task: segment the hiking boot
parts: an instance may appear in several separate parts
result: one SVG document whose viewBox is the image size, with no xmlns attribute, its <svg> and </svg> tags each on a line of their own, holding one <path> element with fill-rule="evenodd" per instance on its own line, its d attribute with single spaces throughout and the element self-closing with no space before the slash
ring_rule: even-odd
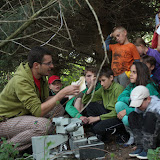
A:
<svg viewBox="0 0 160 160">
<path fill-rule="evenodd" d="M 137 158 L 142 159 L 148 159 L 147 156 L 147 152 L 146 152 L 143 150 L 138 156 L 137 154 Z"/>
<path fill-rule="evenodd" d="M 130 153 L 129 154 L 130 157 L 136 157 L 144 150 L 141 148 L 137 148 L 136 150 Z"/>
</svg>

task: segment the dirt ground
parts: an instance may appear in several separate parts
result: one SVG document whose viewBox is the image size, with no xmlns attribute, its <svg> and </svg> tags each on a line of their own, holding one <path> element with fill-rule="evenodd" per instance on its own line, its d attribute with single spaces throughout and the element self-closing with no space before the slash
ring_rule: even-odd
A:
<svg viewBox="0 0 160 160">
<path fill-rule="evenodd" d="M 134 146 L 124 147 L 121 145 L 115 143 L 115 141 L 113 141 L 107 144 L 105 144 L 106 155 L 104 160 L 138 160 L 137 158 L 133 158 L 129 157 L 129 153 L 133 151 L 134 151 Z M 110 154 L 114 154 L 114 158 L 112 159 L 110 155 Z"/>
</svg>

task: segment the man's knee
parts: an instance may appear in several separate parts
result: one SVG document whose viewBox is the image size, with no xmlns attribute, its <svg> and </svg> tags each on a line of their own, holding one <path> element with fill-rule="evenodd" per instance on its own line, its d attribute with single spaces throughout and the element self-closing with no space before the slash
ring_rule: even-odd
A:
<svg viewBox="0 0 160 160">
<path fill-rule="evenodd" d="M 52 123 L 46 118 L 38 118 L 36 122 L 35 120 L 35 123 L 34 123 L 36 127 L 35 130 L 35 132 L 39 133 L 41 135 L 45 135 L 49 133 L 47 132 L 50 132 L 52 127 Z"/>
</svg>

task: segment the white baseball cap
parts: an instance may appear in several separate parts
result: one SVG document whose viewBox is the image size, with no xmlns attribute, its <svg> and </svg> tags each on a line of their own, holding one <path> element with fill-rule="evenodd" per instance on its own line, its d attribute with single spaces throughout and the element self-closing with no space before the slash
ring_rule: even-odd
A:
<svg viewBox="0 0 160 160">
<path fill-rule="evenodd" d="M 130 95 L 131 103 L 130 102 L 130 107 L 140 107 L 144 99 L 150 96 L 150 94 L 148 88 L 144 87 L 146 86 L 138 85 L 140 86 L 135 87 L 132 91 Z"/>
</svg>

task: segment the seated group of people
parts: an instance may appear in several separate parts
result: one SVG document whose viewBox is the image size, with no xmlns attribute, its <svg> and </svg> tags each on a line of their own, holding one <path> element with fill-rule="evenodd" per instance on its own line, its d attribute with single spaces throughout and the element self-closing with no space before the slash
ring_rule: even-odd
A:
<svg viewBox="0 0 160 160">
<path fill-rule="evenodd" d="M 22 151 L 31 146 L 31 137 L 52 134 L 54 127 L 49 118 L 56 117 L 64 115 L 65 110 L 72 117 L 80 118 L 84 124 L 88 124 L 91 126 L 92 130 L 102 141 L 106 141 L 111 133 L 116 129 L 120 128 L 124 125 L 126 130 L 130 135 L 129 141 L 125 145 L 131 145 L 134 141 L 138 148 L 129 156 L 147 159 L 147 150 L 151 148 L 155 148 L 157 140 L 159 128 L 159 110 L 158 106 L 160 97 L 158 88 L 160 83 L 160 53 L 156 50 L 147 47 L 143 39 L 140 38 L 136 40 L 135 45 L 129 42 L 127 36 L 127 30 L 123 27 L 116 27 L 104 43 L 107 45 L 102 47 L 112 52 L 112 59 L 111 68 L 104 67 L 101 71 L 98 77 L 97 76 L 98 67 L 90 67 L 86 68 L 84 73 L 86 85 L 86 89 L 79 93 L 80 90 L 79 85 L 71 85 L 61 89 L 62 84 L 59 76 L 52 75 L 47 82 L 46 76 L 49 76 L 51 71 L 54 67 L 50 51 L 43 47 L 35 47 L 31 49 L 28 55 L 28 63 L 21 63 L 14 75 L 14 76 L 8 83 L 0 94 L 0 137 L 6 137 L 8 143 L 19 144 L 17 150 Z M 116 44 L 108 44 L 112 37 L 114 37 L 118 43 Z M 73 99 L 67 100 L 67 95 L 74 95 Z M 65 104 L 66 106 L 64 111 L 63 105 Z M 141 140 L 137 139 L 141 136 Z M 148 139 L 149 136 L 153 138 Z"/>
<path fill-rule="evenodd" d="M 70 100 L 66 105 L 66 110 L 71 117 L 76 117 L 81 119 L 85 123 L 91 124 L 92 130 L 102 141 L 106 141 L 115 128 L 119 128 L 123 124 L 126 130 L 130 135 L 128 142 L 124 145 L 132 145 L 135 141 L 137 148 L 134 152 L 129 154 L 132 157 L 137 157 L 141 159 L 147 159 L 147 153 L 148 149 L 156 147 L 156 141 L 158 137 L 158 131 L 160 128 L 156 128 L 159 121 L 158 115 L 159 115 L 158 107 L 155 109 L 154 104 L 155 102 L 159 102 L 160 94 L 159 95 L 160 75 L 160 54 L 158 51 L 148 47 L 145 42 L 142 38 L 137 38 L 134 45 L 128 41 L 126 29 L 120 26 L 115 28 L 112 33 L 108 36 L 105 42 L 105 46 L 107 50 L 112 51 L 112 60 L 111 69 L 105 67 L 101 72 L 98 78 L 99 82 L 95 82 L 97 72 L 92 68 L 86 69 L 85 74 L 87 85 L 87 89 L 83 91 L 83 96 L 78 97 L 81 101 L 76 100 L 76 98 Z M 144 100 L 144 104 L 149 98 L 150 102 L 145 105 L 145 109 L 141 109 L 142 103 L 139 103 L 138 106 L 131 105 L 131 94 L 134 88 L 139 88 L 139 92 L 136 93 L 135 97 L 141 97 L 141 88 L 138 87 L 142 86 L 142 91 L 150 92 L 148 96 L 137 100 Z M 136 120 L 133 116 L 138 109 L 142 115 L 141 120 L 145 121 L 145 119 L 151 119 L 149 123 L 148 122 L 141 123 L 141 125 L 135 122 Z M 116 44 L 109 44 L 112 37 L 114 37 L 118 43 Z M 89 83 L 87 77 L 87 73 L 92 74 Z M 101 87 L 97 90 L 97 88 L 93 85 L 100 83 Z M 146 136 L 154 137 L 154 139 L 147 139 Z M 154 109 L 148 110 L 147 111 L 147 107 L 151 108 L 153 107 Z M 141 141 L 137 140 L 137 137 L 141 137 Z M 149 128 L 150 125 L 153 125 L 151 131 Z M 86 108 L 82 108 L 86 103 L 87 105 Z M 81 107 L 77 106 L 79 101 Z M 147 114 L 144 112 L 152 112 L 152 114 L 148 113 Z M 143 89 L 144 85 L 146 89 Z M 87 104 L 89 102 L 91 98 L 91 102 Z"/>
</svg>

